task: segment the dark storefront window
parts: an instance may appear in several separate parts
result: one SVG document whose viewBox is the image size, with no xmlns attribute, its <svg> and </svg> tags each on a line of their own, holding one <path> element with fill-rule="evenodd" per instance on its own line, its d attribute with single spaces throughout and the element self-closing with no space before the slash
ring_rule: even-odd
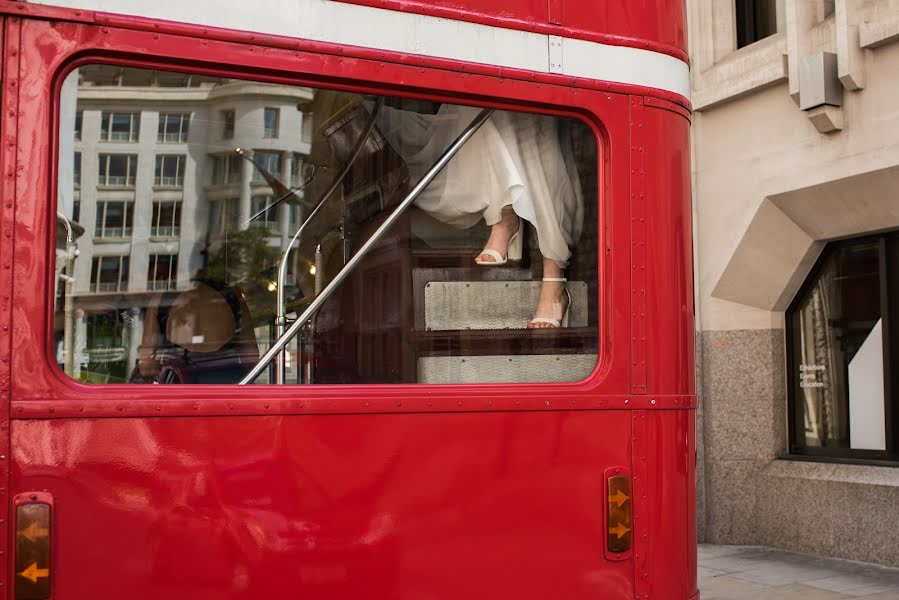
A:
<svg viewBox="0 0 899 600">
<path fill-rule="evenodd" d="M 790 449 L 792 453 L 819 457 L 897 460 L 899 441 L 896 350 L 899 333 L 896 320 L 899 311 L 899 232 L 830 243 L 787 312 L 788 339 L 790 355 Z"/>
</svg>

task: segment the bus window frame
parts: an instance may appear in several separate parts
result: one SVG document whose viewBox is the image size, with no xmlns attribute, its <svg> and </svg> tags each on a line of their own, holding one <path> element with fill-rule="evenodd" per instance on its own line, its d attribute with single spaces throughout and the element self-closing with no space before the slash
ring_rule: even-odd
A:
<svg viewBox="0 0 899 600">
<path fill-rule="evenodd" d="M 37 152 L 20 177 L 33 183 L 23 196 L 47 200 L 25 209 L 21 201 L 14 203 L 15 240 L 29 239 L 44 253 L 17 253 L 13 275 L 20 284 L 13 292 L 13 330 L 23 334 L 13 338 L 12 393 L 15 417 L 279 414 L 591 409 L 664 408 L 652 399 L 629 394 L 631 349 L 628 338 L 629 274 L 628 246 L 629 138 L 629 85 L 617 92 L 573 86 L 568 78 L 553 76 L 523 79 L 515 73 L 484 74 L 457 63 L 448 71 L 446 61 L 379 51 L 379 59 L 344 57 L 342 48 L 316 42 L 293 41 L 297 49 L 224 41 L 208 42 L 201 27 L 182 26 L 178 35 L 77 23 L 52 23 L 30 19 L 22 22 L 18 76 L 22 83 L 17 91 L 4 82 L 6 94 L 42 93 L 54 99 L 46 106 L 26 102 L 15 121 L 20 137 L 25 129 L 39 134 Z M 54 356 L 52 340 L 52 257 L 55 251 L 54 218 L 58 180 L 58 119 L 61 83 L 74 67 L 97 62 L 142 68 L 151 68 L 363 93 L 376 93 L 577 118 L 591 128 L 598 145 L 598 216 L 597 229 L 599 343 L 597 364 L 590 376 L 575 383 L 433 384 L 254 385 L 247 392 L 235 384 L 168 386 L 141 384 L 83 384 L 64 375 Z M 41 29 L 55 28 L 58 34 L 39 49 L 33 42 Z M 687 399 L 671 396 L 664 403 L 679 408 Z M 616 196 L 624 210 L 611 210 Z M 47 52 L 47 45 L 56 45 L 55 52 Z"/>
</svg>

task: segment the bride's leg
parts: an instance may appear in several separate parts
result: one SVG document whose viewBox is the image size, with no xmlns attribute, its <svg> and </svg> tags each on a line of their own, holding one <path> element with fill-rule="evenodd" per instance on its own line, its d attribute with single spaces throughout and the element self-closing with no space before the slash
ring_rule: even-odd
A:
<svg viewBox="0 0 899 600">
<path fill-rule="evenodd" d="M 569 297 L 565 290 L 565 282 L 559 281 L 543 281 L 539 300 L 533 317 L 551 319 L 561 322 L 569 306 Z M 554 261 L 543 257 L 543 279 L 550 278 L 560 279 L 564 277 L 563 269 Z M 541 322 L 532 322 L 528 324 L 528 328 L 554 328 L 552 324 Z"/>
<path fill-rule="evenodd" d="M 494 250 L 504 257 L 508 257 L 508 248 L 511 237 L 517 232 L 520 225 L 520 221 L 518 217 L 510 206 L 505 206 L 501 212 L 501 217 L 499 221 L 492 225 L 489 237 L 483 249 Z M 475 260 L 483 263 L 496 262 L 495 258 L 488 254 L 479 254 Z"/>
</svg>

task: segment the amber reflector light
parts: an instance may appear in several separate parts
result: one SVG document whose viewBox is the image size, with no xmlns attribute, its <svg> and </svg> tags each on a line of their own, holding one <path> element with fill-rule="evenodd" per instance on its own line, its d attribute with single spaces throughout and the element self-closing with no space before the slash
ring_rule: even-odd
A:
<svg viewBox="0 0 899 600">
<path fill-rule="evenodd" d="M 45 600 L 50 598 L 50 553 L 51 549 L 50 524 L 51 506 L 43 503 L 29 503 L 16 506 L 15 589 L 15 600 Z"/>
<path fill-rule="evenodd" d="M 629 477 L 618 475 L 608 478 L 608 548 L 610 552 L 617 553 L 627 552 L 631 548 L 632 528 L 632 508 L 630 483 Z"/>
</svg>

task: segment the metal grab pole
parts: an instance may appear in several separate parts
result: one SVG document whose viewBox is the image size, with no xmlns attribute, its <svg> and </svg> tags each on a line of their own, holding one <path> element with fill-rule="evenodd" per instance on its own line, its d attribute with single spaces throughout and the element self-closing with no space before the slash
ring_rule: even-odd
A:
<svg viewBox="0 0 899 600">
<path fill-rule="evenodd" d="M 74 270 L 74 263 L 76 256 L 76 250 L 73 231 L 70 221 L 63 213 L 57 212 L 57 219 L 62 221 L 66 229 L 66 255 L 64 269 L 64 335 L 63 352 L 64 372 L 73 378 L 74 366 L 74 300 L 73 296 Z"/>
<path fill-rule="evenodd" d="M 286 346 L 289 342 L 330 296 L 333 292 L 356 267 L 413 202 L 493 113 L 493 109 L 483 109 L 453 143 L 447 149 L 403 200 L 358 251 L 337 274 L 334 278 L 310 304 L 298 319 L 296 319 L 286 331 L 260 359 L 250 372 L 240 381 L 239 385 L 251 384 L 266 367 Z"/>
<path fill-rule="evenodd" d="M 280 340 L 284 335 L 286 323 L 286 303 L 285 290 L 289 257 L 294 245 L 298 245 L 303 233 L 307 226 L 316 216 L 330 197 L 339 187 L 355 162 L 368 139 L 371 132 L 374 127 L 377 116 L 384 103 L 384 97 L 379 97 L 374 106 L 368 120 L 358 141 L 352 150 L 346 163 L 325 192 L 317 205 L 300 226 L 291 239 L 279 260 L 276 287 L 276 302 L 275 331 L 276 339 Z M 275 363 L 275 383 L 284 385 L 286 378 L 286 349 L 278 358 Z"/>
</svg>

